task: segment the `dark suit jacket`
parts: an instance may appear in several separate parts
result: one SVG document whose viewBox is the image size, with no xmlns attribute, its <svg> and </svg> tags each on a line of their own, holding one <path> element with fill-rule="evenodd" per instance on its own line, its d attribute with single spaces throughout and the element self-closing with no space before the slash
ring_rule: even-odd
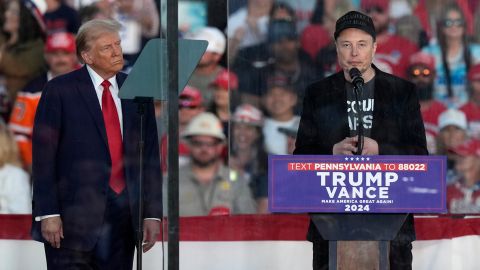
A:
<svg viewBox="0 0 480 270">
<path fill-rule="evenodd" d="M 33 217 L 55 214 L 61 214 L 65 238 L 61 242 L 63 247 L 84 251 L 90 250 L 95 244 L 104 222 L 111 164 L 105 127 L 101 109 L 93 84 L 86 68 L 86 67 L 53 79 L 46 85 L 37 109 L 33 134 Z M 159 159 L 159 150 L 153 104 L 149 103 L 147 107 L 145 123 L 146 127 L 144 161 L 144 218 L 162 218 L 162 182 Z M 128 193 L 133 228 L 137 228 L 139 157 L 140 118 L 136 111 L 137 106 L 132 100 L 122 100 L 124 157 L 126 186 Z M 35 240 L 44 241 L 40 229 L 40 222 L 33 221 L 32 236 Z M 116 77 L 119 87 L 124 83 L 126 75 L 120 72 Z"/>
<path fill-rule="evenodd" d="M 377 141 L 380 155 L 427 155 L 425 132 L 416 91 L 413 83 L 383 72 L 374 66 L 376 73 L 374 87 L 374 100 L 373 123 L 371 134 L 371 138 Z M 343 70 L 309 86 L 304 100 L 303 111 L 297 136 L 295 154 L 332 155 L 333 145 L 350 136 L 350 132 L 348 123 L 346 83 Z M 413 219 L 411 215 L 402 230 L 406 239 L 414 240 Z M 310 241 L 312 237 L 312 226 L 310 225 L 309 234 Z"/>
</svg>

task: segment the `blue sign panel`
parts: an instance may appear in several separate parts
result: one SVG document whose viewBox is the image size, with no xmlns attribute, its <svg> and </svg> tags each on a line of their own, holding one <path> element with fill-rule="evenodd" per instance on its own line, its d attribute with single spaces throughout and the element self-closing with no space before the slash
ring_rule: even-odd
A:
<svg viewBox="0 0 480 270">
<path fill-rule="evenodd" d="M 269 211 L 276 212 L 303 213 L 308 212 L 352 213 L 446 213 L 446 156 L 330 156 L 286 155 L 269 155 Z"/>
</svg>

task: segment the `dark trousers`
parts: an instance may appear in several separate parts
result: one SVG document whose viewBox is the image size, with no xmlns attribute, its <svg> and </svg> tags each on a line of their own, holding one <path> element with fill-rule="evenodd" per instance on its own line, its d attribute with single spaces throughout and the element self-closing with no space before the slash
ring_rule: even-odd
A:
<svg viewBox="0 0 480 270">
<path fill-rule="evenodd" d="M 412 270 L 412 259 L 413 259 L 411 250 L 412 246 L 411 242 L 400 243 L 396 241 L 390 241 L 390 252 L 389 256 L 390 266 L 390 270 Z M 312 242 L 313 246 L 313 270 L 329 270 L 329 246 L 328 241 L 324 240 L 316 240 Z"/>
<path fill-rule="evenodd" d="M 52 248 L 49 244 L 45 244 L 45 250 L 47 261 L 48 270 L 131 270 L 133 265 L 133 258 L 135 246 L 134 233 L 126 188 L 119 196 L 110 190 L 109 192 L 104 224 L 102 226 L 102 232 L 93 250 L 85 252 L 64 248 L 62 247 L 58 249 Z M 88 218 L 86 217 L 77 217 L 80 218 Z"/>
</svg>

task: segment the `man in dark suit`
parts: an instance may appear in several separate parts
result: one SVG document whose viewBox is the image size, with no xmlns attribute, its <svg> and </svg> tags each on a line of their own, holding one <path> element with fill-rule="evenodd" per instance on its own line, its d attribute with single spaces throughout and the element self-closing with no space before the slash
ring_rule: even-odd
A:
<svg viewBox="0 0 480 270">
<path fill-rule="evenodd" d="M 123 66 L 123 58 L 118 31 L 120 27 L 118 22 L 107 20 L 93 20 L 84 24 L 79 30 L 76 41 L 78 57 L 86 64 L 83 68 L 53 79 L 47 83 L 37 109 L 33 134 L 33 211 L 32 238 L 44 242 L 48 269 L 132 269 L 138 214 L 138 194 L 140 119 L 133 101 L 119 99 L 118 92 L 127 75 L 119 73 Z M 154 245 L 159 233 L 162 214 L 162 183 L 159 159 L 159 151 L 153 104 L 148 104 L 146 116 L 143 214 L 143 252 L 147 251 Z"/>
<path fill-rule="evenodd" d="M 337 20 L 335 34 L 336 48 L 341 71 L 311 85 L 307 89 L 294 154 L 352 155 L 358 151 L 358 126 L 362 123 L 364 139 L 363 155 L 427 155 L 424 126 L 420 112 L 420 108 L 414 84 L 381 71 L 372 64 L 376 48 L 376 35 L 371 17 L 352 10 Z M 390 245 L 390 269 L 411 269 L 412 256 L 411 251 L 411 243 L 415 238 L 412 214 L 408 216 L 399 233 Z M 328 269 L 328 242 L 323 239 L 311 221 L 307 236 L 308 240 L 313 241 L 313 266 L 315 270 Z M 349 71 L 353 68 L 358 68 L 365 82 L 363 89 L 359 94 L 359 102 L 356 101 Z"/>
</svg>

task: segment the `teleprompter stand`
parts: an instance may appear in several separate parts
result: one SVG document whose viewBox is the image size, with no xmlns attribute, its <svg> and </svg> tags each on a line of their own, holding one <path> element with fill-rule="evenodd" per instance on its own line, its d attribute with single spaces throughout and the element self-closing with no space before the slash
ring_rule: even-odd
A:
<svg viewBox="0 0 480 270">
<path fill-rule="evenodd" d="M 142 270 L 143 222 L 143 202 L 144 190 L 143 183 L 144 177 L 143 164 L 149 160 L 144 160 L 145 116 L 146 106 L 155 100 L 166 101 L 170 102 L 169 111 L 174 121 L 169 122 L 169 138 L 174 138 L 169 140 L 169 149 L 174 149 L 168 153 L 171 159 L 178 160 L 178 148 L 177 144 L 178 130 L 177 112 L 178 108 L 178 94 L 183 90 L 196 66 L 206 49 L 208 42 L 201 40 L 186 40 L 182 39 L 174 41 L 175 53 L 169 52 L 167 41 L 163 39 L 151 39 L 142 51 L 120 90 L 119 95 L 120 99 L 132 99 L 137 105 L 137 112 L 140 117 L 139 163 L 140 171 L 138 177 L 138 206 L 136 218 L 137 222 L 136 240 L 136 270 Z M 172 242 L 169 247 L 169 257 L 173 257 L 169 261 L 178 260 L 178 207 L 169 210 L 169 228 L 174 227 L 169 232 L 168 239 Z M 178 175 L 171 171 L 178 171 L 178 165 L 174 168 L 169 166 L 169 185 L 176 191 L 168 193 L 174 200 L 173 205 L 178 205 Z M 169 65 L 167 60 L 168 56 L 174 56 L 178 63 Z M 169 88 L 169 80 L 173 80 L 176 87 Z"/>
</svg>

